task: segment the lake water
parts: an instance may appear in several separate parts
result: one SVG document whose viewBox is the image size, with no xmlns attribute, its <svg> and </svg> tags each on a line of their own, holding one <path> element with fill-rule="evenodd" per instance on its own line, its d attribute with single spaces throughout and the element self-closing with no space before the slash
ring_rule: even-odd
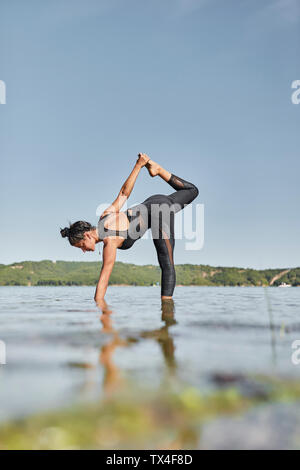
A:
<svg viewBox="0 0 300 470">
<path fill-rule="evenodd" d="M 217 373 L 232 374 L 238 373 L 249 374 L 281 375 L 295 378 L 300 376 L 300 366 L 293 365 L 291 360 L 293 340 L 300 339 L 300 289 L 296 288 L 182 287 L 175 288 L 174 309 L 169 306 L 161 310 L 160 287 L 141 287 L 111 286 L 107 293 L 107 301 L 113 312 L 109 315 L 103 315 L 95 305 L 93 299 L 94 287 L 0 287 L 1 308 L 0 315 L 0 339 L 6 343 L 6 364 L 0 366 L 0 420 L 22 416 L 80 401 L 98 399 L 108 388 L 121 386 L 122 382 L 129 380 L 154 388 L 168 377 L 206 390 L 215 387 L 212 377 Z"/>
</svg>

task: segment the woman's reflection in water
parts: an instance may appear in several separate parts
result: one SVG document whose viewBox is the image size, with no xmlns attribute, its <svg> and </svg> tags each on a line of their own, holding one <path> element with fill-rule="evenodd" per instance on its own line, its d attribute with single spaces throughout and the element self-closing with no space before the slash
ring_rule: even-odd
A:
<svg viewBox="0 0 300 470">
<path fill-rule="evenodd" d="M 169 328 L 177 323 L 174 316 L 175 308 L 173 299 L 161 299 L 161 318 L 164 324 L 161 328 L 153 330 L 142 331 L 137 338 L 129 337 L 125 339 L 120 338 L 118 332 L 114 329 L 111 317 L 112 311 L 104 300 L 97 304 L 102 312 L 100 319 L 102 326 L 102 332 L 113 335 L 112 339 L 101 348 L 99 359 L 105 370 L 103 386 L 105 394 L 110 395 L 115 391 L 120 389 L 125 383 L 120 370 L 113 361 L 113 353 L 117 347 L 127 347 L 134 343 L 146 338 L 152 338 L 156 340 L 161 348 L 167 369 L 171 375 L 174 375 L 176 370 L 175 349 L 174 340 L 169 331 Z"/>
<path fill-rule="evenodd" d="M 119 368 L 115 364 L 113 361 L 113 354 L 116 348 L 128 346 L 129 342 L 120 338 L 118 332 L 113 328 L 111 316 L 113 311 L 109 309 L 107 303 L 103 300 L 100 305 L 98 304 L 102 311 L 102 315 L 99 317 L 102 324 L 102 333 L 112 334 L 112 339 L 100 348 L 99 362 L 104 366 L 104 375 L 103 386 L 104 392 L 108 397 L 116 390 L 120 390 L 124 385 L 124 379 Z"/>
<path fill-rule="evenodd" d="M 173 299 L 161 299 L 161 310 L 162 314 L 161 318 L 165 325 L 159 329 L 141 332 L 140 335 L 141 338 L 152 338 L 156 340 L 161 348 L 165 362 L 169 372 L 173 375 L 176 369 L 175 353 L 175 349 L 174 340 L 169 331 L 169 327 L 176 324 L 175 315 L 175 307 Z"/>
</svg>

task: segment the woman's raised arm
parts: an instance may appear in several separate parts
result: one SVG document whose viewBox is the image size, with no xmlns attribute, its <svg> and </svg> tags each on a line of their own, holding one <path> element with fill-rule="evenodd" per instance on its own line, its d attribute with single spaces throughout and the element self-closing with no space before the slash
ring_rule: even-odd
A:
<svg viewBox="0 0 300 470">
<path fill-rule="evenodd" d="M 109 213 L 114 213 L 119 212 L 129 197 L 132 191 L 138 175 L 142 167 L 146 165 L 150 158 L 145 154 L 140 153 L 137 161 L 134 167 L 129 176 L 126 180 L 122 186 L 120 191 L 117 197 L 111 205 L 101 214 L 100 219 L 105 215 Z"/>
</svg>

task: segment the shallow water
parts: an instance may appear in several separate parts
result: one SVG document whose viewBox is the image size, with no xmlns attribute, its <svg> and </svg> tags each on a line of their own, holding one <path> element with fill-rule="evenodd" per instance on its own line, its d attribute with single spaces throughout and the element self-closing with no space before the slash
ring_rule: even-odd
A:
<svg viewBox="0 0 300 470">
<path fill-rule="evenodd" d="M 93 302 L 94 287 L 0 287 L 0 339 L 6 343 L 7 363 L 0 366 L 0 420 L 22 416 L 38 411 L 51 409 L 78 401 L 96 399 L 108 390 L 121 387 L 124 381 L 132 381 L 154 388 L 170 377 L 206 390 L 215 386 L 211 377 L 216 373 L 282 375 L 289 377 L 300 377 L 300 367 L 292 364 L 291 360 L 293 340 L 300 339 L 300 289 L 220 287 L 176 287 L 174 299 L 174 309 L 161 311 L 160 287 L 139 287 L 113 286 L 108 289 L 107 301 L 113 311 L 111 315 L 103 315 Z"/>
</svg>

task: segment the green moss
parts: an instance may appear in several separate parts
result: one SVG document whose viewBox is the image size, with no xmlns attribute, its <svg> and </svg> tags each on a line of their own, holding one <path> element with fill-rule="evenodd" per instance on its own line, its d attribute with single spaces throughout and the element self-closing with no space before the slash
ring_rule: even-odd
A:
<svg viewBox="0 0 300 470">
<path fill-rule="evenodd" d="M 30 417 L 23 420 L 2 425 L 0 429 L 0 449 L 85 449 L 94 448 L 101 449 L 148 448 L 159 449 L 194 448 L 199 441 L 202 423 L 221 415 L 241 413 L 253 406 L 267 402 L 300 400 L 300 382 L 288 382 L 260 377 L 256 380 L 267 386 L 269 396 L 262 398 L 250 398 L 242 395 L 236 386 L 205 395 L 193 387 L 184 387 L 176 391 L 166 387 L 160 390 L 139 390 L 133 386 L 120 393 L 111 395 L 96 403 L 74 407 L 64 410 Z"/>
</svg>

